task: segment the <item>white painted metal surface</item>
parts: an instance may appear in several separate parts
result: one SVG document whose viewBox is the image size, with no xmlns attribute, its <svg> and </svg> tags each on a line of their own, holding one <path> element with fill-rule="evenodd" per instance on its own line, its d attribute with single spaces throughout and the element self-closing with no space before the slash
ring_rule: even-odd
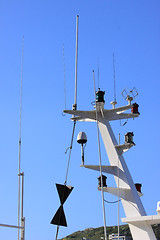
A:
<svg viewBox="0 0 160 240">
<path fill-rule="evenodd" d="M 140 114 L 126 113 L 122 113 L 125 111 L 132 108 L 133 105 L 129 105 L 109 110 L 104 110 L 104 103 L 98 103 L 98 123 L 99 129 L 101 133 L 104 144 L 111 166 L 102 166 L 102 171 L 114 175 L 115 180 L 117 188 L 106 187 L 103 190 L 115 195 L 120 197 L 122 199 L 122 203 L 126 216 L 126 218 L 122 220 L 129 224 L 132 236 L 134 240 L 157 240 L 150 224 L 156 223 L 160 223 L 160 217 L 156 215 L 157 216 L 146 216 L 146 213 L 140 198 L 141 195 L 137 190 L 127 166 L 124 158 L 122 154 L 135 144 L 122 145 L 118 145 L 118 144 L 111 127 L 109 121 L 121 119 L 132 118 L 138 117 Z M 91 111 L 82 111 L 64 110 L 65 113 L 73 114 L 75 116 L 74 120 L 81 121 L 96 121 L 96 114 L 95 110 Z M 100 170 L 100 166 L 84 165 L 84 167 L 98 171 Z M 118 176 L 118 168 L 119 170 L 119 179 Z M 117 189 L 119 185 L 119 190 Z"/>
<path fill-rule="evenodd" d="M 158 215 L 160 215 L 160 201 L 158 201 L 157 204 L 157 210 L 156 210 Z"/>
<path fill-rule="evenodd" d="M 137 223 L 146 222 L 148 224 L 152 224 L 150 225 L 155 224 L 159 224 L 160 222 L 160 216 L 158 215 L 149 215 L 149 216 L 133 217 L 128 218 L 124 218 L 120 219 L 122 220 L 122 222 L 128 223 L 132 223 L 132 224 L 136 223 L 137 225 Z"/>
<path fill-rule="evenodd" d="M 18 226 L 6 224 L 0 224 L 0 226 L 5 227 L 14 228 L 21 229 L 25 227 L 21 226 Z"/>
</svg>

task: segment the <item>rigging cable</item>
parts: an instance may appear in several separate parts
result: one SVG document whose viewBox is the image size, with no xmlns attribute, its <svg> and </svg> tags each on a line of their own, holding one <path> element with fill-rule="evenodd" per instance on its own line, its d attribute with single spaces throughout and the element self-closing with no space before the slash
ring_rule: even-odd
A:
<svg viewBox="0 0 160 240">
<path fill-rule="evenodd" d="M 122 200 L 111 201 L 107 201 L 109 200 L 104 199 L 105 202 L 110 204 L 119 203 L 117 202 Z"/>
<path fill-rule="evenodd" d="M 97 128 L 98 142 L 99 156 L 100 170 L 101 182 L 101 186 L 102 200 L 103 214 L 104 226 L 104 230 L 105 240 L 107 240 L 107 236 L 106 225 L 105 208 L 104 201 L 104 197 L 103 184 L 102 175 L 102 171 L 101 156 L 100 141 L 99 135 L 98 120 L 97 104 L 96 103 L 96 95 L 95 84 L 94 69 L 93 72 L 93 76 L 94 86 L 95 102 L 96 106 L 95 104 L 96 108 L 96 116 Z"/>
<path fill-rule="evenodd" d="M 73 143 L 75 129 L 76 123 L 75 119 L 74 122 L 73 129 L 72 133 L 71 142 L 69 149 L 70 149 L 69 153 L 68 162 L 66 174 L 64 185 L 68 184 L 67 183 L 68 173 L 70 162 L 71 154 Z"/>
<path fill-rule="evenodd" d="M 65 179 L 64 186 L 66 186 L 67 182 L 69 168 L 71 156 L 72 146 L 73 148 L 74 131 L 75 133 L 76 120 L 74 120 L 74 122 L 72 134 L 70 147 L 67 149 L 70 149 L 69 152 L 68 162 L 67 166 L 66 175 Z M 56 236 L 55 240 L 57 240 L 59 229 L 59 224 L 57 226 Z M 62 212 L 63 209 L 61 208 L 59 216 L 59 221 L 60 223 L 60 220 Z M 62 202 L 63 202 L 65 191 L 65 187 L 64 189 L 62 197 Z M 65 154 L 67 152 L 66 150 Z"/>
<path fill-rule="evenodd" d="M 70 149 L 69 154 L 67 167 L 65 180 L 64 184 L 66 187 L 67 181 L 69 168 L 71 156 L 71 154 L 73 143 L 75 129 L 76 123 L 76 121 L 74 121 L 73 129 L 72 133 L 71 142 L 69 149 Z M 59 224 L 57 227 L 56 238 L 56 240 L 57 240 L 59 229 Z M 62 208 L 59 216 L 59 221 L 61 216 L 62 210 Z M 64 193 L 66 192 L 63 192 L 62 200 L 64 197 Z M 62 201 L 63 203 L 63 200 Z"/>
<path fill-rule="evenodd" d="M 24 47 L 24 35 L 22 38 L 22 52 L 21 67 L 21 81 L 20 96 L 20 119 L 19 134 L 19 153 L 18 168 L 18 175 L 19 179 L 18 184 L 18 226 L 20 226 L 20 193 L 21 177 L 21 120 L 22 104 L 22 88 L 23 72 L 23 63 Z M 19 228 L 18 230 L 18 240 L 19 240 Z"/>
<path fill-rule="evenodd" d="M 119 240 L 119 236 L 120 232 L 119 233 L 120 226 L 119 228 L 120 223 L 119 218 L 120 220 L 120 209 L 119 202 L 120 204 L 119 191 L 119 157 L 118 160 L 118 187 L 117 185 L 118 189 L 118 240 Z M 119 146 L 120 144 L 120 132 L 119 134 Z"/>
<path fill-rule="evenodd" d="M 122 124 L 120 119 L 120 126 L 122 127 L 126 125 L 128 121 L 128 117 L 124 123 Z M 128 113 L 128 115 L 129 115 L 129 114 Z"/>
</svg>

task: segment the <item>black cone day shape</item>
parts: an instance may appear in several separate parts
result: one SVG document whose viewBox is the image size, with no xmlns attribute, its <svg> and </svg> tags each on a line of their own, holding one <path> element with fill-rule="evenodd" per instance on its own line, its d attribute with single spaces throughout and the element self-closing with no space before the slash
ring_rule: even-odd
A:
<svg viewBox="0 0 160 240">
<path fill-rule="evenodd" d="M 73 187 L 72 186 L 68 186 L 59 184 L 56 184 L 57 189 L 60 199 L 61 204 L 63 205 L 66 200 L 70 194 L 73 189 Z"/>
<path fill-rule="evenodd" d="M 56 184 L 57 189 L 59 196 L 61 204 L 61 206 L 59 208 L 51 221 L 51 225 L 52 224 L 60 226 L 64 226 L 67 227 L 66 217 L 65 216 L 63 206 L 64 203 L 70 194 L 73 189 L 73 187 L 71 186 L 62 185 L 60 184 Z"/>
<path fill-rule="evenodd" d="M 64 212 L 63 205 L 61 205 L 54 216 L 51 222 L 51 224 L 58 225 L 59 226 L 63 226 L 67 227 L 66 217 L 65 216 Z"/>
</svg>

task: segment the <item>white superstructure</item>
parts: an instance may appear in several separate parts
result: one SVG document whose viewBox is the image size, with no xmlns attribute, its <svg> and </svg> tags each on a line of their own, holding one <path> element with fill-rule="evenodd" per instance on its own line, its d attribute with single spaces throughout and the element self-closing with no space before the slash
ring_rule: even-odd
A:
<svg viewBox="0 0 160 240">
<path fill-rule="evenodd" d="M 112 130 L 111 126 L 109 122 L 114 120 L 134 118 L 138 117 L 139 115 L 137 108 L 138 104 L 131 104 L 131 102 L 126 106 L 115 108 L 115 104 L 112 109 L 108 110 L 104 109 L 104 104 L 103 95 L 99 99 L 97 94 L 96 106 L 96 110 L 89 111 L 67 110 L 63 111 L 73 115 L 72 120 L 77 121 L 84 121 L 89 122 L 98 121 L 98 125 L 104 144 L 110 162 L 110 166 L 102 166 L 102 172 L 114 175 L 115 181 L 118 188 L 108 187 L 103 187 L 103 191 L 112 194 L 121 198 L 126 217 L 122 219 L 122 222 L 128 223 L 130 228 L 131 233 L 134 240 L 156 240 L 156 238 L 151 226 L 151 225 L 156 223 L 160 223 L 160 215 L 151 216 L 147 216 L 145 210 L 141 201 L 140 196 L 142 196 L 141 192 L 137 190 L 134 183 L 124 158 L 122 154 L 135 144 L 132 142 L 126 142 L 122 145 L 119 145 Z M 83 167 L 98 171 L 100 171 L 100 165 L 82 165 Z M 131 113 L 123 113 L 130 109 L 132 109 Z M 160 211 L 160 205 L 158 205 L 157 210 L 158 214 Z M 102 187 L 98 187 L 98 190 L 102 190 Z M 99 92 L 103 93 L 102 92 L 99 88 Z"/>
</svg>

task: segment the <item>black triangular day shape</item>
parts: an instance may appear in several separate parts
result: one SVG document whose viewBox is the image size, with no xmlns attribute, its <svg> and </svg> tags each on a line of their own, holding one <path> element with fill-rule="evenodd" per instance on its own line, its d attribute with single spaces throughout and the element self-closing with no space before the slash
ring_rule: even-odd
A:
<svg viewBox="0 0 160 240">
<path fill-rule="evenodd" d="M 73 187 L 72 186 L 68 186 L 60 184 L 56 184 L 57 189 L 60 199 L 61 204 L 65 204 L 64 203 L 70 194 L 73 189 Z"/>
<path fill-rule="evenodd" d="M 54 216 L 51 222 L 49 223 L 52 224 L 60 226 L 64 226 L 67 227 L 67 225 L 66 218 L 64 213 L 63 206 L 61 205 Z"/>
</svg>

